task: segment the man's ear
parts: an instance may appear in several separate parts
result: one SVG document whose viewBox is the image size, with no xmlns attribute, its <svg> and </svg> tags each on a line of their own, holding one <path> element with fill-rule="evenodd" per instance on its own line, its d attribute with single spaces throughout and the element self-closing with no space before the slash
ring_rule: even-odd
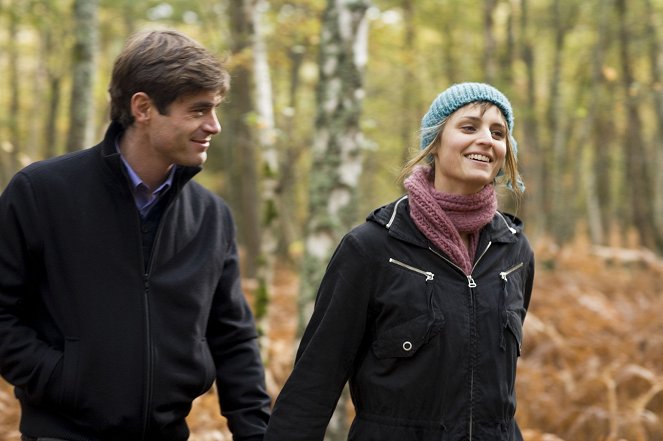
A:
<svg viewBox="0 0 663 441">
<path fill-rule="evenodd" d="M 131 110 L 135 120 L 138 123 L 144 123 L 149 121 L 150 119 L 153 104 L 150 98 L 146 93 L 142 92 L 136 92 L 131 98 Z"/>
</svg>

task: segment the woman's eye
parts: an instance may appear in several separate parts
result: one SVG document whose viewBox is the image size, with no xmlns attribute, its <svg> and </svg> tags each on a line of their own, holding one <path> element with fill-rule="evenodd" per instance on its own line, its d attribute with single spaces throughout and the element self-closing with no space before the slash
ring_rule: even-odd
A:
<svg viewBox="0 0 663 441">
<path fill-rule="evenodd" d="M 493 132 L 492 130 L 493 137 L 497 139 L 501 139 L 504 138 L 504 134 L 503 132 L 498 130 L 494 130 Z"/>
</svg>

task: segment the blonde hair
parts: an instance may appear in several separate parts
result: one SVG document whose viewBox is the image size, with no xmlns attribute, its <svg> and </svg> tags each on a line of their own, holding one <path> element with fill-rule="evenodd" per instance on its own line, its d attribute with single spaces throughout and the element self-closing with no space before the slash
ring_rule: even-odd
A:
<svg viewBox="0 0 663 441">
<path fill-rule="evenodd" d="M 433 158 L 436 151 L 441 145 L 441 135 L 452 113 L 437 124 L 427 129 L 428 130 L 436 133 L 432 141 L 422 149 L 418 149 L 404 165 L 397 180 L 402 183 L 413 171 L 418 165 L 423 164 L 431 166 L 433 170 L 435 166 Z M 515 147 L 514 145 L 515 141 L 510 132 L 507 132 L 506 141 L 506 155 L 502 174 L 495 179 L 495 184 L 502 183 L 519 198 L 523 195 L 524 187 L 521 176 L 518 170 L 516 153 L 514 153 Z M 493 103 L 485 101 L 477 101 L 468 104 L 460 108 L 468 106 L 479 105 L 483 114 Z M 504 117 L 503 113 L 500 110 L 500 114 Z"/>
</svg>

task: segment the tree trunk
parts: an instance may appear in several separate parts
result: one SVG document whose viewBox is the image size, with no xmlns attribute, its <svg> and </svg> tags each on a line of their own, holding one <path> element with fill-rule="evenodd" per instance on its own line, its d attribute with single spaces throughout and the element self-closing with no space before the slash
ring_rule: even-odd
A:
<svg viewBox="0 0 663 441">
<path fill-rule="evenodd" d="M 415 9 L 415 2 L 412 0 L 402 0 L 401 4 L 403 11 L 404 32 L 403 47 L 404 60 L 403 67 L 403 77 L 401 93 L 402 112 L 403 118 L 401 120 L 401 142 L 403 149 L 402 162 L 404 163 L 409 159 L 411 148 L 417 146 L 416 139 L 412 136 L 417 132 L 419 117 L 414 116 L 418 111 L 417 107 L 420 101 L 419 93 L 420 89 L 417 82 L 417 67 L 416 58 L 418 53 L 416 49 L 417 28 L 414 23 Z"/>
<path fill-rule="evenodd" d="M 316 131 L 312 154 L 313 168 L 310 179 L 309 196 L 309 219 L 307 227 L 306 260 L 302 292 L 303 322 L 307 321 L 318 285 L 322 278 L 327 261 L 336 244 L 356 220 L 354 193 L 362 170 L 363 148 L 363 137 L 359 125 L 363 95 L 363 74 L 366 54 L 367 24 L 364 16 L 369 2 L 347 0 L 339 1 L 330 0 L 324 14 L 321 34 L 319 83 L 317 91 L 318 109 L 316 119 Z"/>
<path fill-rule="evenodd" d="M 19 157 L 22 149 L 21 140 L 21 133 L 19 121 L 21 121 L 20 96 L 20 88 L 19 81 L 20 77 L 19 66 L 19 51 L 17 45 L 17 38 L 19 17 L 18 2 L 11 2 L 9 7 L 8 44 L 8 74 L 10 97 L 10 106 L 8 114 L 9 135 L 8 167 L 7 180 L 19 167 Z"/>
<path fill-rule="evenodd" d="M 633 226 L 637 232 L 641 245 L 656 250 L 663 250 L 663 239 L 660 232 L 656 228 L 654 220 L 652 203 L 653 199 L 653 181 L 649 177 L 647 160 L 649 160 L 644 144 L 642 123 L 638 106 L 639 95 L 633 72 L 633 62 L 630 51 L 630 31 L 627 21 L 627 10 L 625 0 L 617 0 L 617 9 L 619 20 L 620 58 L 626 107 L 627 125 L 624 140 L 624 157 L 626 164 L 626 185 L 630 191 L 629 197 Z"/>
<path fill-rule="evenodd" d="M 300 84 L 300 69 L 303 63 L 306 50 L 305 46 L 297 44 L 288 50 L 288 57 L 290 61 L 289 78 L 288 106 L 283 115 L 284 119 L 283 128 L 283 155 L 280 165 L 280 180 L 278 192 L 280 232 L 279 237 L 280 241 L 277 255 L 289 258 L 290 254 L 290 245 L 300 236 L 295 230 L 297 221 L 295 216 L 297 204 L 296 197 L 296 187 L 297 179 L 296 166 L 304 150 L 303 145 L 295 139 L 295 125 L 298 114 L 297 97 Z"/>
<path fill-rule="evenodd" d="M 279 205 L 277 190 L 279 182 L 279 158 L 276 141 L 271 79 L 262 23 L 264 13 L 268 5 L 266 0 L 253 0 L 252 17 L 254 31 L 253 43 L 255 105 L 257 114 L 256 131 L 259 146 L 261 150 L 261 169 L 262 203 L 260 255 L 256 262 L 258 287 L 255 297 L 255 316 L 260 334 L 265 337 L 269 334 L 267 314 L 273 277 L 273 266 L 278 243 L 278 229 Z M 268 338 L 263 338 L 261 348 L 264 354 L 268 353 Z"/>
<path fill-rule="evenodd" d="M 255 119 L 254 106 L 255 102 L 252 95 L 253 81 L 253 56 L 252 52 L 255 31 L 253 20 L 255 6 L 253 0 L 229 1 L 229 18 L 231 33 L 232 70 L 231 68 L 232 83 L 229 95 L 229 103 L 230 109 L 226 116 L 225 130 L 221 139 L 226 149 L 222 159 L 228 180 L 228 190 L 233 207 L 237 215 L 239 239 L 245 251 L 242 270 L 245 277 L 255 278 L 257 273 L 257 260 L 260 253 L 260 220 L 259 216 L 260 198 L 258 183 L 256 140 L 253 135 L 250 120 Z"/>
<path fill-rule="evenodd" d="M 530 27 L 529 20 L 529 0 L 520 0 L 521 12 L 520 31 L 522 43 L 521 52 L 521 57 L 525 66 L 526 80 L 525 106 L 519 111 L 522 116 L 521 132 L 523 137 L 521 143 L 527 151 L 518 157 L 525 180 L 530 182 L 529 187 L 534 189 L 536 193 L 526 192 L 525 207 L 525 219 L 540 219 L 532 236 L 540 236 L 545 229 L 545 216 L 540 216 L 544 211 L 545 191 L 543 165 L 544 152 L 540 145 L 539 124 L 536 112 L 538 105 L 536 89 L 536 80 L 535 55 L 533 31 Z"/>
<path fill-rule="evenodd" d="M 615 220 L 619 218 L 616 201 L 612 191 L 613 183 L 620 178 L 622 166 L 615 164 L 615 150 L 620 147 L 614 141 L 619 138 L 614 122 L 614 113 L 611 109 L 616 101 L 616 85 L 613 79 L 603 82 L 603 89 L 600 95 L 599 109 L 605 109 L 605 112 L 597 112 L 593 136 L 594 166 L 597 171 L 595 178 L 597 182 L 595 189 L 600 209 L 601 221 L 604 231 L 606 242 L 612 235 L 613 229 L 618 226 Z"/>
<path fill-rule="evenodd" d="M 89 146 L 92 141 L 93 125 L 93 88 L 95 68 L 95 54 L 97 50 L 97 39 L 98 29 L 97 19 L 98 13 L 98 0 L 74 0 L 74 16 L 75 40 L 73 54 L 73 78 L 70 108 L 70 124 L 68 134 L 67 147 L 68 151 L 74 151 Z"/>
<path fill-rule="evenodd" d="M 503 85 L 506 90 L 506 94 L 512 98 L 512 105 L 518 107 L 518 114 L 521 114 L 520 105 L 517 104 L 518 94 L 512 94 L 514 83 L 513 73 L 516 53 L 514 13 L 514 2 L 508 2 L 507 10 L 506 33 L 507 37 L 506 42 L 496 58 L 496 64 L 498 65 L 496 83 Z M 500 192 L 498 199 L 499 206 L 501 210 L 511 213 L 518 214 L 519 202 L 514 196 L 512 192 Z M 531 153 L 528 148 L 521 152 L 521 159 L 525 156 Z M 518 133 L 514 133 L 514 137 L 518 137 Z M 518 130 L 523 129 L 519 125 Z"/>
<path fill-rule="evenodd" d="M 513 70 L 516 57 L 516 42 L 514 14 L 514 2 L 510 1 L 508 4 L 508 13 L 506 33 L 507 33 L 507 37 L 501 57 L 499 72 L 500 79 L 503 84 L 513 85 L 512 84 L 514 80 Z"/>
<path fill-rule="evenodd" d="M 48 93 L 49 98 L 47 106 L 46 119 L 46 124 L 44 130 L 44 138 L 42 154 L 44 158 L 48 158 L 58 154 L 57 147 L 58 134 L 56 125 L 59 112 L 61 97 L 61 78 L 58 76 L 50 76 L 48 81 L 49 95 Z"/>
<path fill-rule="evenodd" d="M 560 0 L 553 0 L 552 15 L 555 26 L 554 50 L 549 92 L 548 125 L 550 131 L 549 142 L 544 143 L 543 168 L 542 172 L 544 186 L 541 190 L 544 195 L 544 208 L 545 218 L 550 220 L 547 230 L 553 233 L 554 238 L 559 242 L 558 224 L 560 215 L 559 209 L 563 200 L 562 189 L 561 165 L 563 150 L 563 129 L 562 124 L 564 112 L 560 88 L 565 32 L 561 23 Z"/>
<path fill-rule="evenodd" d="M 438 20 L 449 20 L 441 24 L 441 31 L 443 35 L 443 42 L 442 53 L 438 56 L 444 60 L 444 65 L 445 71 L 449 85 L 458 82 L 466 81 L 465 75 L 461 67 L 461 61 L 465 54 L 458 55 L 458 51 L 462 48 L 462 44 L 456 37 L 454 31 L 453 20 L 461 13 L 457 7 L 457 2 L 445 2 L 444 6 L 446 14 L 441 14 Z"/>
<path fill-rule="evenodd" d="M 645 0 L 646 10 L 646 14 L 648 18 L 646 29 L 647 35 L 646 39 L 649 43 L 649 51 L 651 79 L 651 91 L 654 102 L 654 107 L 656 118 L 656 128 L 653 142 L 651 143 L 653 147 L 650 152 L 652 156 L 652 163 L 654 171 L 653 191 L 654 217 L 657 231 L 663 230 L 663 153 L 660 147 L 660 143 L 663 138 L 663 59 L 661 51 L 662 50 L 655 20 L 656 14 L 655 14 L 650 0 Z"/>
<path fill-rule="evenodd" d="M 574 201 L 573 185 L 566 184 L 565 171 L 570 156 L 567 147 L 571 127 L 567 124 L 569 120 L 565 106 L 562 88 L 562 75 L 566 37 L 574 19 L 573 5 L 566 4 L 561 0 L 554 0 L 552 6 L 552 18 L 554 25 L 554 49 L 550 87 L 550 101 L 548 111 L 548 126 L 550 130 L 550 141 L 544 153 L 543 178 L 544 213 L 549 220 L 548 230 L 559 244 L 571 238 L 575 226 L 573 218 L 574 207 L 569 207 Z"/>
<path fill-rule="evenodd" d="M 329 0 L 322 21 L 317 102 L 316 130 L 312 156 L 313 163 L 309 191 L 309 220 L 307 226 L 305 253 L 301 277 L 300 306 L 300 331 L 308 320 L 313 307 L 316 292 L 333 249 L 340 239 L 357 220 L 355 195 L 363 165 L 363 138 L 359 123 L 363 98 L 363 75 L 367 54 L 368 27 L 366 12 L 369 6 L 369 1 L 347 0 Z M 327 431 L 327 440 L 346 440 L 348 427 L 346 415 L 348 400 L 342 398 Z"/>
<path fill-rule="evenodd" d="M 601 149 L 584 149 L 583 146 L 590 145 L 590 138 L 596 134 L 597 121 L 600 115 L 601 99 L 604 83 L 602 70 L 604 65 L 607 42 L 610 13 L 613 7 L 612 0 L 602 0 L 599 4 L 596 43 L 592 52 L 591 67 L 591 75 L 589 81 L 590 97 L 586 108 L 590 109 L 581 128 L 581 133 L 576 144 L 581 147 L 581 152 L 578 156 L 578 165 L 581 169 L 581 179 L 584 189 L 588 228 L 592 244 L 606 245 L 606 229 L 604 225 L 598 188 L 598 178 L 597 173 L 607 173 L 607 170 L 597 167 L 603 154 L 608 150 L 604 144 Z"/>
<path fill-rule="evenodd" d="M 493 15 L 497 0 L 484 0 L 483 21 L 484 53 L 482 58 L 483 64 L 483 71 L 484 81 L 488 83 L 494 83 L 496 78 L 497 66 L 495 54 L 497 53 L 496 37 L 494 31 L 494 20 Z"/>
<path fill-rule="evenodd" d="M 32 78 L 30 79 L 31 87 L 29 94 L 33 98 L 28 102 L 27 113 L 31 115 L 43 114 L 44 103 L 47 102 L 47 87 L 49 82 L 48 73 L 48 49 L 46 39 L 50 29 L 46 28 L 39 29 L 38 58 L 34 70 L 31 74 Z M 41 136 L 46 123 L 45 117 L 31 122 L 31 129 L 24 138 L 26 143 L 23 152 L 29 161 L 31 162 L 41 159 L 42 145 L 43 140 Z"/>
<path fill-rule="evenodd" d="M 59 152 L 56 147 L 60 145 L 57 127 L 57 121 L 60 111 L 62 79 L 64 71 L 63 66 L 66 62 L 57 55 L 56 45 L 63 37 L 61 33 L 55 34 L 55 26 L 45 26 L 41 33 L 41 48 L 43 52 L 44 86 L 46 99 L 36 99 L 35 101 L 41 106 L 45 100 L 45 120 L 42 129 L 40 142 L 41 148 L 38 154 L 45 159 L 54 156 Z M 48 23 L 55 23 L 63 19 L 61 11 L 52 7 L 49 3 L 45 3 L 46 12 L 51 19 Z"/>
</svg>

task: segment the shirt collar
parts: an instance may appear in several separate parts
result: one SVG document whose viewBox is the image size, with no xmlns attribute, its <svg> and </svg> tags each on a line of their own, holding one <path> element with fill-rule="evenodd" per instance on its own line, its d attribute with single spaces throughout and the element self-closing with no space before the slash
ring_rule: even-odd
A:
<svg viewBox="0 0 663 441">
<path fill-rule="evenodd" d="M 143 181 L 133 169 L 125 158 L 122 154 L 119 145 L 119 135 L 115 142 L 115 146 L 126 169 L 130 179 L 133 189 L 148 189 L 147 185 L 145 185 Z M 172 186 L 176 166 L 172 166 L 170 170 L 166 179 L 163 183 L 152 192 L 152 194 L 158 194 Z"/>
</svg>

